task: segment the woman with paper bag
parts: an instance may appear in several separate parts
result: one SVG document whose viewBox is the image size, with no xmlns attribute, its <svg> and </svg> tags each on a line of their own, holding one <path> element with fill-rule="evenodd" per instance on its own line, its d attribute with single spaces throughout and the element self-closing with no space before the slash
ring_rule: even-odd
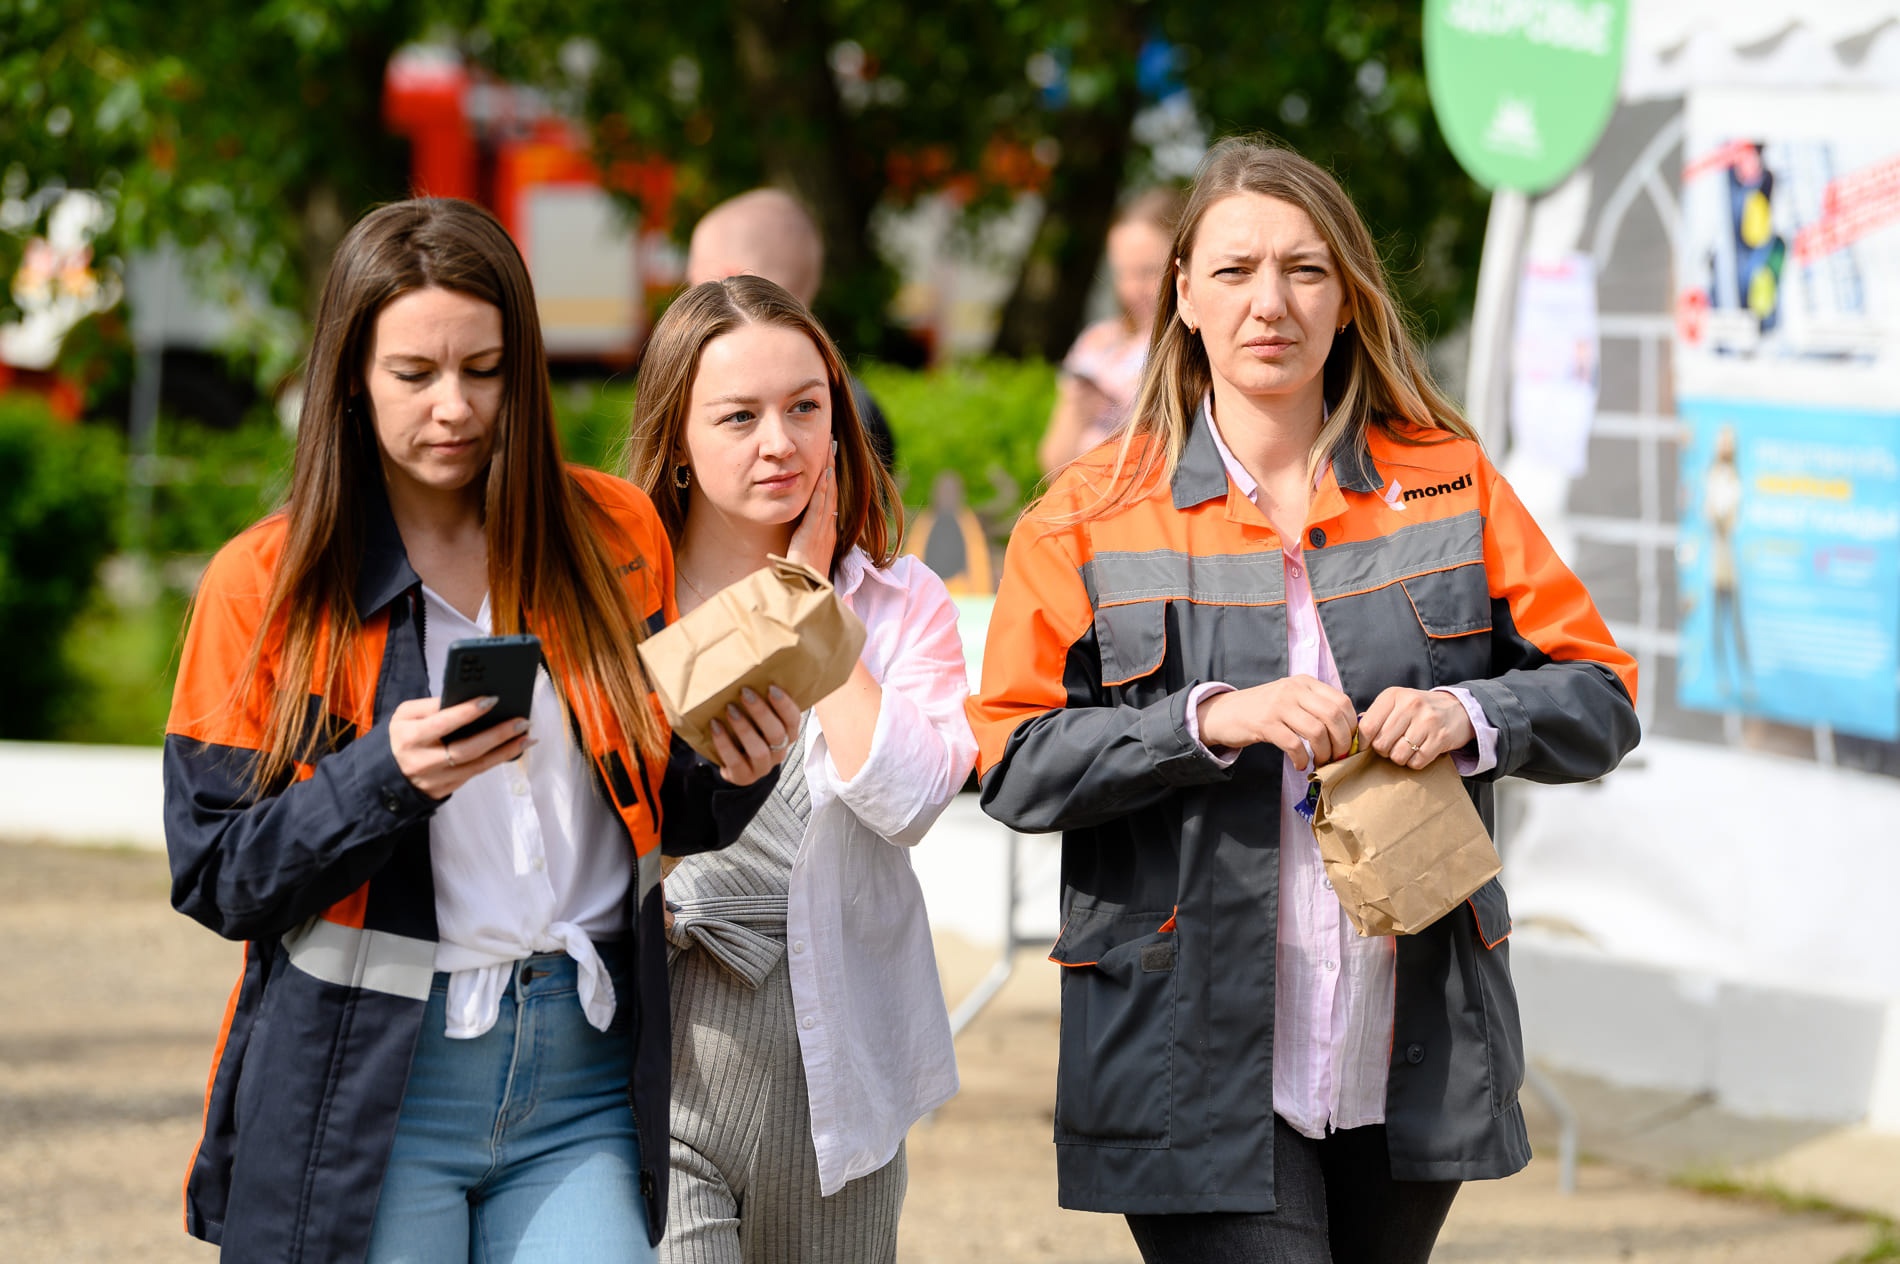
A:
<svg viewBox="0 0 1900 1264">
<path fill-rule="evenodd" d="M 902 1142 L 911 1124 L 956 1092 L 954 1054 L 921 893 L 906 849 L 920 840 L 965 780 L 976 749 L 964 709 L 968 690 L 954 607 L 941 581 L 915 558 L 897 555 L 897 491 L 868 443 L 838 352 L 804 307 L 772 281 L 745 275 L 697 285 L 676 301 L 656 327 L 644 360 L 629 452 L 629 476 L 654 498 L 676 550 L 682 622 L 782 557 L 828 579 L 865 636 L 842 685 L 815 701 L 789 745 L 779 787 L 737 844 L 715 861 L 693 856 L 668 873 L 675 1048 L 671 1197 L 662 1257 L 677 1264 L 772 1259 L 847 1262 L 893 1260 L 906 1176 Z"/>
<path fill-rule="evenodd" d="M 1460 1181 L 1509 1175 L 1530 1158 L 1517 1096 L 1524 1059 L 1504 945 L 1510 919 L 1495 879 L 1416 935 L 1360 937 L 1345 919 L 1303 815 L 1309 770 L 1346 756 L 1358 734 L 1378 759 L 1416 771 L 1450 759 L 1487 819 L 1496 776 L 1572 781 L 1606 774 L 1637 741 L 1634 665 L 1429 375 L 1394 303 L 1372 237 L 1337 181 L 1313 163 L 1277 146 L 1228 140 L 1206 157 L 1177 230 L 1134 418 L 1121 440 L 1069 466 L 1014 530 L 989 633 L 981 698 L 972 704 L 985 810 L 1017 830 L 1063 830 L 1063 929 L 1050 955 L 1064 969 L 1056 1130 L 1062 1205 L 1124 1214 L 1147 1261 L 1425 1262 Z"/>
</svg>

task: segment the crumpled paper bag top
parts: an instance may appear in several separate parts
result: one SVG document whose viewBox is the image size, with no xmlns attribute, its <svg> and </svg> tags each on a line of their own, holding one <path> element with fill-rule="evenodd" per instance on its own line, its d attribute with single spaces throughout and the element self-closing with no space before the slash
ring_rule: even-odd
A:
<svg viewBox="0 0 1900 1264">
<path fill-rule="evenodd" d="M 749 687 L 762 696 L 775 683 L 804 711 L 846 682 L 858 658 L 866 636 L 862 622 L 841 602 L 831 584 L 812 568 L 775 555 L 768 566 L 713 594 L 703 605 L 639 644 L 638 653 L 674 731 L 699 753 L 717 762 L 710 726 Z"/>
<path fill-rule="evenodd" d="M 1369 750 L 1318 769 L 1319 797 L 1313 816 L 1314 833 L 1330 880 L 1348 918 L 1362 936 L 1418 933 L 1460 904 L 1502 869 L 1498 854 L 1450 759 L 1442 756 L 1420 771 L 1405 768 Z"/>
</svg>

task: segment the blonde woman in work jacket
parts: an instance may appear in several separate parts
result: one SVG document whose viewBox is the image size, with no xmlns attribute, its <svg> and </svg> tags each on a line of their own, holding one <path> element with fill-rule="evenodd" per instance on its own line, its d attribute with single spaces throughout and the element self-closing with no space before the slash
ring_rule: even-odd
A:
<svg viewBox="0 0 1900 1264">
<path fill-rule="evenodd" d="M 651 1259 L 665 1209 L 669 1028 L 659 889 L 660 842 L 679 852 L 730 843 L 772 786 L 776 743 L 797 715 L 759 708 L 734 727 L 718 770 L 671 737 L 634 664 L 634 643 L 674 614 L 671 552 L 649 499 L 622 480 L 560 464 L 533 296 L 521 258 L 492 216 L 467 203 L 422 198 L 373 211 L 339 245 L 319 311 L 288 505 L 220 550 L 195 598 L 165 741 L 166 828 L 176 907 L 245 948 L 210 1074 L 203 1132 L 185 1183 L 185 1227 L 238 1261 L 623 1262 Z M 545 656 L 531 718 L 456 737 L 483 702 L 438 705 L 449 639 L 527 630 L 540 636 Z"/>
<path fill-rule="evenodd" d="M 1208 155 L 1177 233 L 1134 428 L 1066 470 L 1014 530 L 989 634 L 981 696 L 973 705 L 984 809 L 1014 829 L 1063 831 L 1062 1015 L 1055 1129 L 1062 1205 L 1124 1214 L 1147 1261 L 1425 1262 L 1460 1181 L 1509 1175 L 1530 1158 L 1518 1096 L 1524 1060 L 1505 946 L 1511 921 L 1497 881 L 1417 936 L 1358 939 L 1327 884 L 1310 828 L 1294 810 L 1309 768 L 1346 755 L 1356 729 L 1378 754 L 1413 768 L 1452 758 L 1488 822 L 1496 776 L 1572 782 L 1606 774 L 1637 741 L 1634 665 L 1422 367 L 1390 298 L 1369 233 L 1335 180 L 1285 149 L 1230 140 Z"/>
</svg>

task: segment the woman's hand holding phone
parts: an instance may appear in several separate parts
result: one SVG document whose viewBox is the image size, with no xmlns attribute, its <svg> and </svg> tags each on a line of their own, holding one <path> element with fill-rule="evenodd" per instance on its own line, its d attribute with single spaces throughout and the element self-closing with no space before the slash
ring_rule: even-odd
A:
<svg viewBox="0 0 1900 1264">
<path fill-rule="evenodd" d="M 506 720 L 450 743 L 443 739 L 479 719 L 497 703 L 495 696 L 484 696 L 443 708 L 438 698 L 421 698 L 402 702 L 390 720 L 390 745 L 399 769 L 417 789 L 435 799 L 444 799 L 475 776 L 523 754 L 530 744 L 528 719 Z"/>
</svg>

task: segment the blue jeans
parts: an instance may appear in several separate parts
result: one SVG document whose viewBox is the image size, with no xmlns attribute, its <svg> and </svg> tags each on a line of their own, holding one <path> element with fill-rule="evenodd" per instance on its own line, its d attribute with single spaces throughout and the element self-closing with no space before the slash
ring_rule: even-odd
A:
<svg viewBox="0 0 1900 1264">
<path fill-rule="evenodd" d="M 629 1103 L 633 979 L 618 945 L 601 944 L 621 1007 L 607 1033 L 589 1026 L 577 1000 L 575 963 L 564 955 L 535 956 L 516 963 L 494 1027 L 472 1041 L 444 1036 L 447 976 L 438 973 L 425 1015 L 376 1212 L 368 1258 L 371 1264 L 637 1264 L 655 1259 L 639 1189 L 639 1144 Z"/>
</svg>

